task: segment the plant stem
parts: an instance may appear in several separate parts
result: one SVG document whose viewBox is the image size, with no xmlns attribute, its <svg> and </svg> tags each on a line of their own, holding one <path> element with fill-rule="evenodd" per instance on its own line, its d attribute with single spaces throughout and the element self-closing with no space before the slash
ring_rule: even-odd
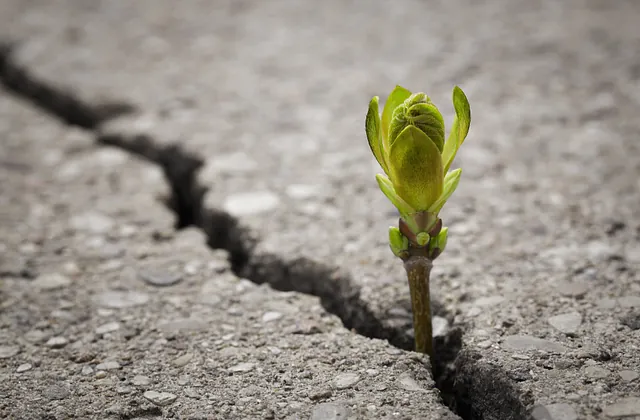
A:
<svg viewBox="0 0 640 420">
<path fill-rule="evenodd" d="M 420 255 L 412 255 L 403 262 L 407 273 L 412 305 L 415 348 L 415 352 L 426 353 L 433 360 L 434 355 L 429 285 L 430 273 L 432 266 L 432 262 L 428 257 Z"/>
</svg>

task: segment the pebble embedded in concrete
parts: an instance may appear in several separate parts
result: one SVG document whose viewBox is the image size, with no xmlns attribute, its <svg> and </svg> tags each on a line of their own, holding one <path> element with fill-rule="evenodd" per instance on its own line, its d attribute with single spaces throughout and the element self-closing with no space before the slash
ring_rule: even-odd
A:
<svg viewBox="0 0 640 420">
<path fill-rule="evenodd" d="M 351 411 L 345 404 L 341 403 L 322 403 L 315 406 L 313 410 L 311 415 L 310 420 L 345 420 L 350 418 Z"/>
<path fill-rule="evenodd" d="M 99 335 L 103 335 L 109 333 L 114 332 L 120 329 L 120 324 L 117 322 L 110 322 L 106 324 L 104 324 L 96 328 L 95 332 Z"/>
<path fill-rule="evenodd" d="M 94 296 L 94 302 L 105 308 L 116 309 L 121 309 L 133 307 L 145 304 L 149 301 L 149 295 L 143 292 L 131 291 L 106 291 Z"/>
<path fill-rule="evenodd" d="M 513 335 L 505 337 L 503 347 L 508 349 L 524 351 L 525 350 L 541 350 L 556 353 L 563 353 L 568 350 L 561 344 L 531 336 L 521 335 Z"/>
<path fill-rule="evenodd" d="M 335 388 L 340 389 L 346 389 L 352 387 L 360 381 L 360 376 L 354 373 L 344 373 L 338 375 L 334 380 L 334 384 Z"/>
<path fill-rule="evenodd" d="M 637 372 L 630 370 L 622 370 L 618 372 L 618 373 L 621 379 L 626 382 L 631 382 L 638 378 L 639 374 Z"/>
<path fill-rule="evenodd" d="M 280 201 L 279 197 L 271 191 L 256 191 L 252 192 L 238 193 L 227 197 L 223 204 L 223 209 L 232 215 L 238 217 L 254 215 L 267 212 L 273 210 L 279 205 Z"/>
<path fill-rule="evenodd" d="M 548 319 L 549 324 L 558 330 L 566 334 L 574 334 L 578 329 L 582 323 L 582 317 L 580 313 L 576 312 L 571 312 L 569 313 L 561 314 L 553 316 Z"/>
<path fill-rule="evenodd" d="M 578 420 L 577 414 L 572 406 L 566 403 L 553 403 L 555 404 L 539 405 L 534 407 L 531 413 L 532 420 Z"/>
<path fill-rule="evenodd" d="M 22 373 L 32 369 L 32 365 L 29 363 L 26 363 L 19 365 L 16 370 L 17 373 Z"/>
<path fill-rule="evenodd" d="M 151 380 L 149 377 L 142 375 L 136 375 L 132 380 L 133 385 L 142 387 L 143 386 L 147 386 L 151 384 Z"/>
<path fill-rule="evenodd" d="M 5 359 L 10 358 L 16 355 L 20 352 L 20 347 L 16 346 L 0 346 L 0 359 Z"/>
<path fill-rule="evenodd" d="M 146 399 L 155 404 L 159 406 L 166 406 L 171 404 L 176 401 L 177 397 L 174 393 L 151 391 L 146 391 L 143 395 Z"/>
<path fill-rule="evenodd" d="M 108 361 L 101 363 L 96 366 L 96 370 L 100 371 L 113 370 L 120 369 L 121 366 L 119 362 L 113 361 Z"/>
<path fill-rule="evenodd" d="M 263 314 L 262 321 L 265 322 L 271 322 L 281 318 L 282 316 L 283 315 L 279 312 L 270 311 Z"/>
<path fill-rule="evenodd" d="M 141 270 L 138 275 L 147 283 L 154 286 L 161 287 L 166 287 L 174 285 L 182 281 L 183 277 L 180 273 L 173 273 L 157 270 Z"/>
<path fill-rule="evenodd" d="M 640 416 L 640 397 L 627 397 L 619 400 L 614 403 L 604 407 L 603 412 L 607 417 L 617 419 L 623 419 L 628 418 L 634 416 Z"/>
<path fill-rule="evenodd" d="M 58 273 L 47 273 L 39 276 L 32 282 L 33 286 L 41 290 L 54 290 L 62 288 L 70 285 L 72 281 L 68 277 Z"/>
<path fill-rule="evenodd" d="M 55 349 L 59 349 L 64 347 L 68 344 L 68 340 L 64 337 L 59 336 L 55 337 L 52 337 L 44 344 L 48 347 Z"/>
<path fill-rule="evenodd" d="M 247 372 L 252 371 L 256 364 L 252 363 L 244 362 L 236 365 L 229 368 L 229 371 L 234 372 Z"/>
<path fill-rule="evenodd" d="M 422 391 L 426 391 L 414 378 L 409 372 L 405 372 L 399 376 L 398 380 L 398 385 L 403 389 L 407 391 L 415 392 Z"/>
</svg>

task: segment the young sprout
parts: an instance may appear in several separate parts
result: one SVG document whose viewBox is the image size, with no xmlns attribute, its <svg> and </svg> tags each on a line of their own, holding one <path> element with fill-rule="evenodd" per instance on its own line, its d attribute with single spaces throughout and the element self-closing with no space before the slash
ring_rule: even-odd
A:
<svg viewBox="0 0 640 420">
<path fill-rule="evenodd" d="M 462 169 L 449 170 L 457 152 L 467 135 L 471 119 L 469 103 L 463 91 L 457 85 L 453 90 L 453 103 L 456 115 L 446 142 L 443 116 L 425 93 L 413 93 L 397 85 L 387 99 L 381 116 L 379 112 L 378 96 L 371 100 L 366 118 L 365 128 L 371 150 L 385 173 L 375 175 L 380 188 L 400 213 L 399 227 L 389 227 L 389 241 L 392 252 L 403 261 L 407 273 L 412 304 L 415 347 L 416 352 L 426 353 L 433 359 L 434 354 L 433 347 L 429 279 L 432 263 L 445 249 L 448 229 L 442 225 L 439 212 L 457 187 Z"/>
</svg>

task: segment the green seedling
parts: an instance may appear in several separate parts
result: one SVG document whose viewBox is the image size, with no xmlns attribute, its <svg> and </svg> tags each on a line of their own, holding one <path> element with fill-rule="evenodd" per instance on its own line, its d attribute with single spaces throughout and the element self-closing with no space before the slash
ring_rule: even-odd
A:
<svg viewBox="0 0 640 420">
<path fill-rule="evenodd" d="M 433 262 L 446 248 L 448 228 L 444 227 L 438 213 L 455 190 L 460 180 L 461 169 L 449 170 L 458 150 L 467 136 L 471 118 L 469 103 L 463 91 L 457 85 L 453 90 L 453 103 L 456 115 L 446 142 L 444 120 L 438 109 L 424 93 L 413 93 L 397 85 L 388 97 L 381 115 L 379 111 L 378 96 L 371 100 L 366 118 L 365 128 L 371 150 L 384 172 L 375 176 L 379 187 L 400 213 L 399 226 L 389 228 L 389 241 L 392 252 L 403 261 L 407 273 L 412 305 L 415 346 L 417 352 L 425 353 L 434 358 L 429 287 L 430 274 Z"/>
</svg>

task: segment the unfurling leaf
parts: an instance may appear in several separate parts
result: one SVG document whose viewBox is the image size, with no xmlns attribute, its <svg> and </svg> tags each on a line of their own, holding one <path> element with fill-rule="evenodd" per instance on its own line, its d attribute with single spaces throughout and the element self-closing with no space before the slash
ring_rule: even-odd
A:
<svg viewBox="0 0 640 420">
<path fill-rule="evenodd" d="M 389 174 L 397 194 L 417 212 L 426 210 L 442 195 L 443 185 L 443 170 L 440 152 L 431 139 L 423 132 L 416 127 L 409 125 L 401 132 L 395 140 L 389 154 Z"/>
</svg>

